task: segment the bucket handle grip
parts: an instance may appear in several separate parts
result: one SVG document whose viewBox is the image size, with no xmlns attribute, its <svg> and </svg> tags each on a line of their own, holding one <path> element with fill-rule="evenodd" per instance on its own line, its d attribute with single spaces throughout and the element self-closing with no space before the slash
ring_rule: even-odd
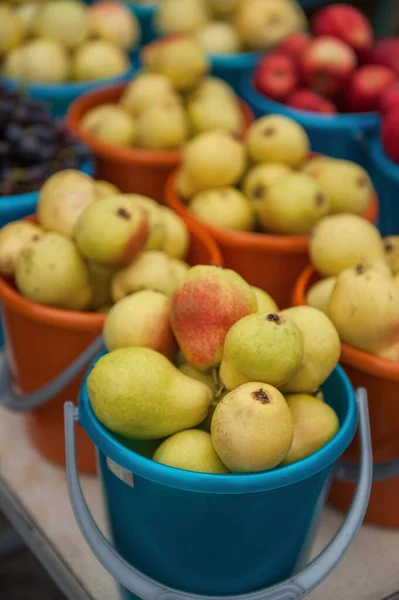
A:
<svg viewBox="0 0 399 600">
<path fill-rule="evenodd" d="M 353 501 L 345 520 L 337 534 L 325 549 L 302 571 L 274 586 L 248 594 L 229 596 L 227 600 L 298 600 L 306 595 L 326 578 L 340 561 L 352 543 L 360 528 L 367 508 L 372 482 L 372 457 L 370 429 L 366 389 L 362 388 L 356 392 L 359 417 L 361 456 L 359 477 Z M 196 595 L 172 589 L 150 578 L 126 562 L 106 539 L 97 526 L 84 498 L 77 471 L 75 437 L 74 427 L 79 418 L 79 410 L 70 401 L 64 404 L 66 456 L 66 474 L 69 497 L 79 527 L 88 545 L 101 563 L 117 582 L 143 600 L 226 600 L 226 597 Z"/>
<path fill-rule="evenodd" d="M 66 369 L 48 383 L 33 392 L 24 394 L 16 392 L 13 388 L 13 378 L 6 350 L 0 360 L 0 405 L 10 410 L 17 412 L 23 412 L 33 410 L 44 404 L 58 394 L 70 384 L 73 380 L 99 353 L 104 347 L 103 335 L 99 335 Z"/>
</svg>

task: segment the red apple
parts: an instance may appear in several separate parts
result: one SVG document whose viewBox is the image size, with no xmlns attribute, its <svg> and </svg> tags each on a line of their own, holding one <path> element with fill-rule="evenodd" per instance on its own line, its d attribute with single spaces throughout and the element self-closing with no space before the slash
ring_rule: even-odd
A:
<svg viewBox="0 0 399 600">
<path fill-rule="evenodd" d="M 391 111 L 384 117 L 382 127 L 382 144 L 386 153 L 394 162 L 399 164 L 399 107 Z"/>
<path fill-rule="evenodd" d="M 289 36 L 282 41 L 277 47 L 277 51 L 288 56 L 297 63 L 299 60 L 303 52 L 307 49 L 311 42 L 311 38 L 310 34 L 303 32 L 299 32 Z"/>
<path fill-rule="evenodd" d="M 399 37 L 385 37 L 376 41 L 374 45 L 364 58 L 364 62 L 368 64 L 385 66 L 391 69 L 399 76 Z"/>
<path fill-rule="evenodd" d="M 384 114 L 386 114 L 396 107 L 399 107 L 399 80 L 387 88 L 384 92 L 381 98 L 380 107 L 380 111 Z"/>
<path fill-rule="evenodd" d="M 371 25 L 367 18 L 355 7 L 343 3 L 325 7 L 317 12 L 313 18 L 312 23 L 312 27 L 313 33 L 317 36 L 332 36 L 345 42 L 357 52 L 362 52 L 371 48 L 373 40 L 373 33 Z"/>
<path fill-rule="evenodd" d="M 296 87 L 298 83 L 298 76 L 296 67 L 294 61 L 288 56 L 281 54 L 270 54 L 261 59 L 256 68 L 254 76 L 254 83 L 256 88 L 264 95 L 278 101 L 284 100 Z"/>
<path fill-rule="evenodd" d="M 301 72 L 305 81 L 310 88 L 320 94 L 328 96 L 333 96 L 341 92 L 354 71 L 357 63 L 356 55 L 352 48 L 340 40 L 332 37 L 325 36 L 313 40 L 301 56 L 300 63 Z"/>
<path fill-rule="evenodd" d="M 334 114 L 338 112 L 336 106 L 329 100 L 311 90 L 305 89 L 301 89 L 293 92 L 286 101 L 287 105 L 297 109 L 312 112 L 327 114 Z"/>
<path fill-rule="evenodd" d="M 397 76 L 393 71 L 384 66 L 372 65 L 368 65 L 361 68 L 353 75 L 344 99 L 344 105 L 346 109 L 351 112 L 363 112 L 378 111 L 380 108 L 381 100 L 384 93 L 393 82 L 397 81 Z"/>
</svg>

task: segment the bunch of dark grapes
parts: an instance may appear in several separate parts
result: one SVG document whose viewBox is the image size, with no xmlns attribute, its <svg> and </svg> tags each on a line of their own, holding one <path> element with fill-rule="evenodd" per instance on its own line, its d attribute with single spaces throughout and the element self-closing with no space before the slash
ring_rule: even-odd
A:
<svg viewBox="0 0 399 600">
<path fill-rule="evenodd" d="M 63 169 L 79 169 L 90 156 L 89 151 L 67 131 L 64 125 L 60 122 L 55 121 L 46 105 L 12 91 L 0 88 L 0 196 L 9 196 L 37 191 L 41 186 L 52 174 Z"/>
</svg>

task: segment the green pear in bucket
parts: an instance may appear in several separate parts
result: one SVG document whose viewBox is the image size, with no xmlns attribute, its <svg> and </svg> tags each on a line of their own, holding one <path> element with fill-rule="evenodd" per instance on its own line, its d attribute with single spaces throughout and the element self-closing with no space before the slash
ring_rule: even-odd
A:
<svg viewBox="0 0 399 600">
<path fill-rule="evenodd" d="M 309 306 L 316 308 L 327 314 L 329 301 L 330 299 L 338 277 L 331 276 L 320 280 L 311 287 L 307 293 L 306 297 L 306 301 Z"/>
<path fill-rule="evenodd" d="M 105 427 L 122 436 L 139 440 L 164 438 L 178 432 L 195 427 L 205 419 L 212 397 L 212 393 L 209 387 L 184 375 L 162 355 L 155 351 L 147 348 L 124 348 L 110 352 L 99 359 L 88 376 L 87 387 L 91 405 L 96 416 Z"/>
<path fill-rule="evenodd" d="M 14 274 L 17 260 L 24 246 L 29 242 L 35 239 L 43 236 L 43 232 L 41 228 L 34 224 L 26 221 L 17 221 L 8 224 L 1 228 L 0 233 L 0 274 L 6 276 L 13 276 Z"/>
</svg>

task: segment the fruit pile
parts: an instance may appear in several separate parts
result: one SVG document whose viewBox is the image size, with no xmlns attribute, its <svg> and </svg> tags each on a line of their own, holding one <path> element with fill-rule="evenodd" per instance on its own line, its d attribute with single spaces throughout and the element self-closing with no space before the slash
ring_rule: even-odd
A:
<svg viewBox="0 0 399 600">
<path fill-rule="evenodd" d="M 280 115 L 271 115 L 260 118 L 250 125 L 244 140 L 228 132 L 220 130 L 202 133 L 189 142 L 184 149 L 182 164 L 176 180 L 177 190 L 181 198 L 188 203 L 188 209 L 198 219 L 212 226 L 219 228 L 287 235 L 308 235 L 316 223 L 329 213 L 364 213 L 370 204 L 373 193 L 373 187 L 367 172 L 360 166 L 352 162 L 324 157 L 309 158 L 309 141 L 305 130 L 293 120 Z"/>
<path fill-rule="evenodd" d="M 139 25 L 134 15 L 122 3 L 104 0 L 89 7 L 78 0 L 53 0 L 46 3 L 34 2 L 13 7 L 2 4 L 0 8 L 0 58 L 4 75 L 18 81 L 45 84 L 54 84 L 72 81 L 89 81 L 114 77 L 125 73 L 130 65 L 129 53 L 138 43 L 140 35 Z"/>
<path fill-rule="evenodd" d="M 212 129 L 223 128 L 238 134 L 245 127 L 245 120 L 236 95 L 231 87 L 220 79 L 205 76 L 211 67 L 204 51 L 196 39 L 190 36 L 179 36 L 156 42 L 146 47 L 143 53 L 143 60 L 146 71 L 136 76 L 123 93 L 118 103 L 107 103 L 93 108 L 87 112 L 81 122 L 82 129 L 91 137 L 105 143 L 123 147 L 137 147 L 154 150 L 166 150 L 177 149 L 184 145 L 190 136 Z"/>
<path fill-rule="evenodd" d="M 223 54 L 232 54 L 240 52 L 265 50 L 273 47 L 281 40 L 293 33 L 304 30 L 307 25 L 306 17 L 298 3 L 294 0 L 163 0 L 159 4 L 155 19 L 155 27 L 160 34 L 185 33 L 195 34 L 205 49 L 210 53 Z"/>
<path fill-rule="evenodd" d="M 363 351 L 390 360 L 399 361 L 399 235 L 382 239 L 377 229 L 364 219 L 356 215 L 331 215 L 320 221 L 314 229 L 310 242 L 310 257 L 313 265 L 322 279 L 311 287 L 307 293 L 306 300 L 308 305 L 322 310 L 333 322 L 343 342 Z"/>
<path fill-rule="evenodd" d="M 279 311 L 273 300 L 264 292 L 251 287 L 234 271 L 214 266 L 191 267 L 170 298 L 161 294 L 157 301 L 155 291 L 152 303 L 147 300 L 148 291 L 129 295 L 115 304 L 107 316 L 104 327 L 104 337 L 109 353 L 101 357 L 90 372 L 87 382 L 89 396 L 95 415 L 121 442 L 160 463 L 185 470 L 210 473 L 242 473 L 262 471 L 293 463 L 310 455 L 330 441 L 339 429 L 339 420 L 332 408 L 324 400 L 320 388 L 337 364 L 340 354 L 340 340 L 334 325 L 320 310 L 305 306 Z M 148 345 L 140 344 L 141 339 L 147 339 Z"/>
<path fill-rule="evenodd" d="M 72 170 L 65 170 L 54 175 L 41 187 L 36 217 L 37 222 L 17 221 L 6 225 L 0 231 L 0 273 L 7 278 L 13 278 L 18 291 L 29 300 L 48 306 L 70 310 L 107 312 L 113 303 L 134 292 L 144 294 L 144 303 L 154 304 L 161 312 L 166 301 L 166 295 L 170 295 L 184 277 L 189 267 L 184 261 L 189 247 L 189 233 L 183 221 L 169 209 L 159 206 L 149 198 L 137 195 L 123 195 L 111 184 L 94 180 L 85 174 Z M 150 290 L 146 295 L 142 290 Z"/>
<path fill-rule="evenodd" d="M 4 89 L 0 87 L 0 196 L 10 196 L 37 191 L 48 177 L 58 171 L 68 168 L 74 168 L 79 169 L 89 157 L 88 150 L 70 134 L 62 124 L 54 121 L 45 105 L 14 92 Z"/>
</svg>

